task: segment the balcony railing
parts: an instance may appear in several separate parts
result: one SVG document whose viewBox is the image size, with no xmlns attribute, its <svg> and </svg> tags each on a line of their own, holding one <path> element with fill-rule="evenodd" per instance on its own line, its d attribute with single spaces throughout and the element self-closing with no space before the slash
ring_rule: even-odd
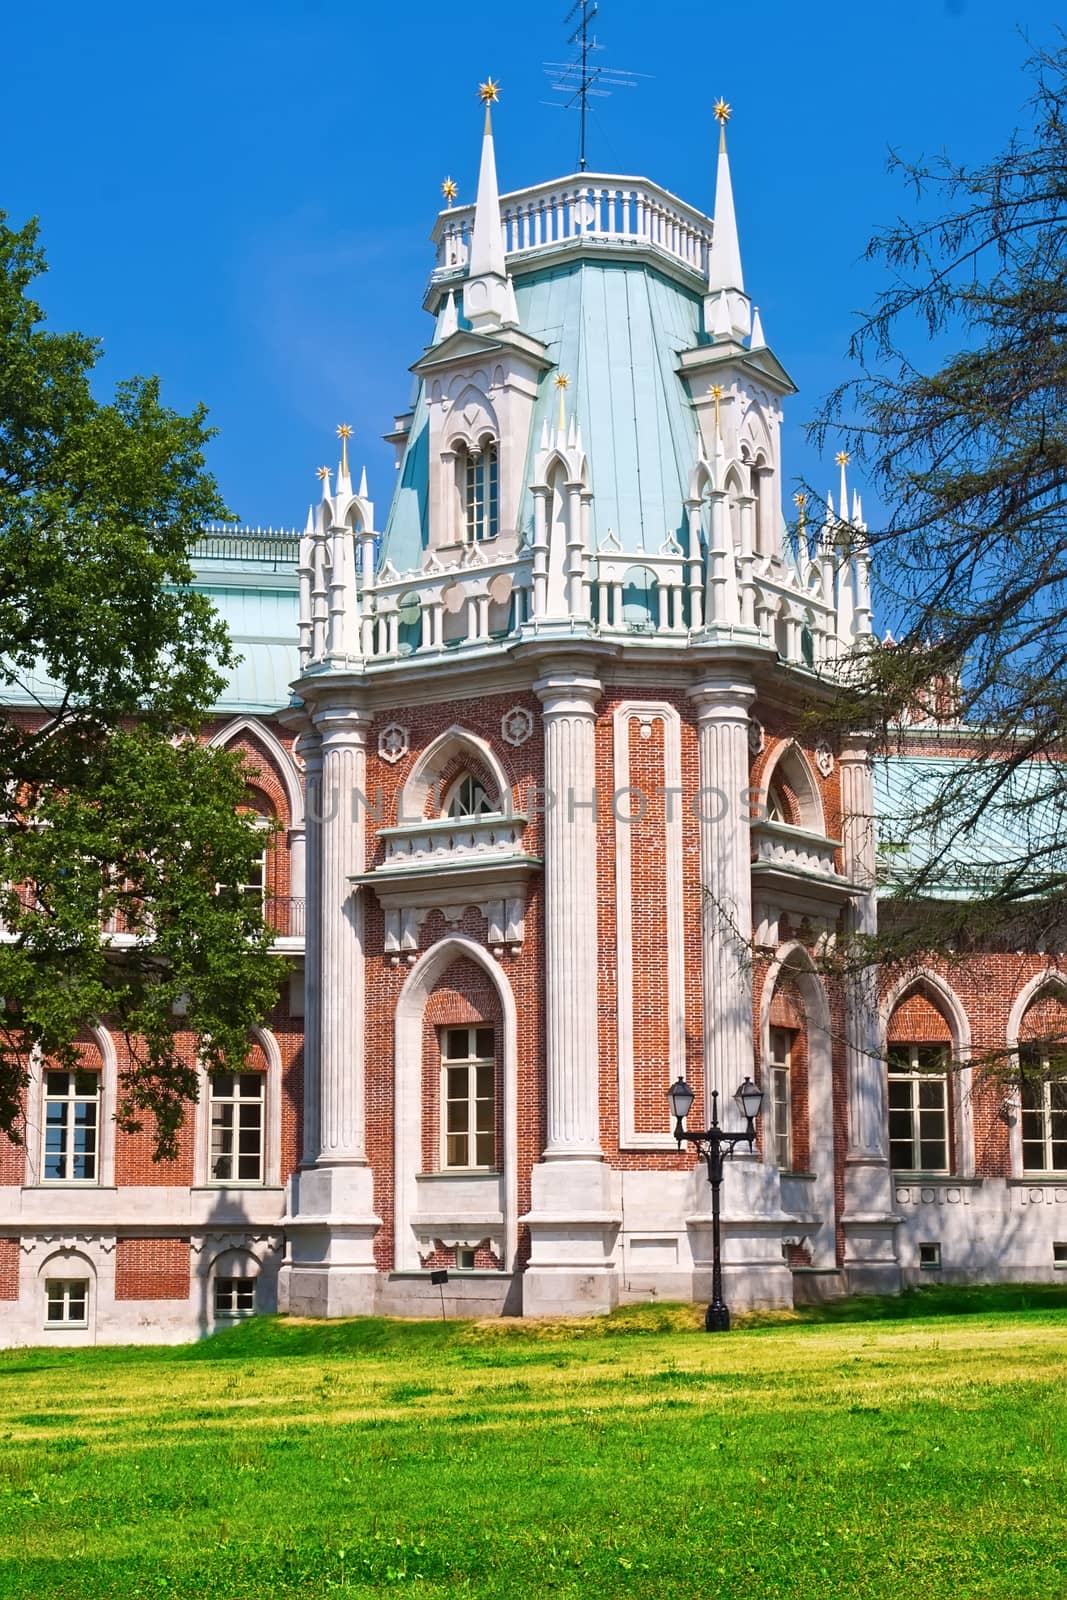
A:
<svg viewBox="0 0 1067 1600">
<path fill-rule="evenodd" d="M 787 825 L 768 822 L 753 823 L 751 830 L 755 862 L 794 872 L 827 877 L 837 877 L 835 863 L 836 841 Z"/>
<path fill-rule="evenodd" d="M 666 191 L 644 179 L 591 175 L 582 180 L 558 180 L 501 197 L 501 218 L 507 255 L 512 257 L 577 242 L 610 246 L 644 246 L 675 260 L 699 277 L 705 277 L 712 234 L 712 220 Z M 470 206 L 441 212 L 432 235 L 437 245 L 437 270 L 445 274 L 468 265 L 475 208 Z"/>
<path fill-rule="evenodd" d="M 527 821 L 526 815 L 512 814 L 456 818 L 436 819 L 380 830 L 386 852 L 383 868 L 387 870 L 455 865 L 472 860 L 481 861 L 513 857 L 520 853 L 522 837 Z"/>
<path fill-rule="evenodd" d="M 264 919 L 273 932 L 281 938 L 304 938 L 306 934 L 306 900 L 302 897 L 268 897 L 264 902 L 263 909 Z"/>
</svg>

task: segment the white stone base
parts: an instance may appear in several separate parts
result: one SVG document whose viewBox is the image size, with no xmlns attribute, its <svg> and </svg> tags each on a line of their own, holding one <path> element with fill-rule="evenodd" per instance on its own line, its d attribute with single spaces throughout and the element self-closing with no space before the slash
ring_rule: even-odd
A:
<svg viewBox="0 0 1067 1600">
<path fill-rule="evenodd" d="M 863 1295 L 898 1293 L 903 1285 L 898 1257 L 897 1230 L 901 1218 L 894 1209 L 891 1175 L 885 1162 L 850 1157 L 845 1168 L 845 1208 L 841 1219 L 844 1239 L 844 1274 L 849 1293 Z"/>
<path fill-rule="evenodd" d="M 612 1170 L 603 1162 L 585 1159 L 544 1161 L 534 1168 L 531 1178 L 531 1210 L 522 1220 L 530 1228 L 531 1256 L 523 1278 L 522 1311 L 526 1317 L 607 1313 L 619 1303 L 619 1282 L 613 1254 L 622 1217 L 614 1202 Z"/>
<path fill-rule="evenodd" d="M 380 1221 L 373 1209 L 373 1174 L 367 1165 L 336 1165 L 303 1169 L 292 1175 L 289 1214 L 284 1221 L 288 1248 L 279 1278 L 279 1309 L 291 1314 L 312 1317 L 340 1317 L 372 1314 L 376 1310 L 378 1278 L 373 1246 Z"/>
</svg>

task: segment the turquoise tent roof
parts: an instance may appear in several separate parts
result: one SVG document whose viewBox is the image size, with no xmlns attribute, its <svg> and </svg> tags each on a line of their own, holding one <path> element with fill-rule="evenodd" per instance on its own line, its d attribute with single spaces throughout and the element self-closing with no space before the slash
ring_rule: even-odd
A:
<svg viewBox="0 0 1067 1600">
<path fill-rule="evenodd" d="M 643 262 L 573 260 L 537 271 L 513 274 L 522 331 L 544 342 L 555 369 L 568 375 L 567 408 L 581 426 L 592 482 L 593 537 L 598 545 L 611 529 L 625 552 L 656 553 L 668 537 L 685 535 L 684 502 L 698 445 L 698 428 L 686 386 L 676 372 L 679 352 L 702 342 L 702 296 Z M 402 572 L 417 567 L 427 542 L 426 509 L 428 424 L 421 383 L 398 484 L 386 526 L 381 555 Z M 530 460 L 538 445 L 544 420 L 554 429 L 559 401 L 552 371 L 541 379 L 529 445 Z M 520 509 L 520 527 L 532 528 L 532 501 L 527 490 Z"/>
<path fill-rule="evenodd" d="M 965 758 L 907 755 L 882 758 L 874 764 L 874 797 L 880 881 L 885 891 L 920 869 L 933 869 L 924 892 L 957 899 L 986 890 L 1013 870 L 1033 882 L 1067 871 L 1067 770 L 1058 763 L 1032 762 L 1021 765 L 969 826 L 976 795 L 986 793 L 985 781 L 976 789 L 976 762 Z M 921 814 L 942 792 L 951 793 L 950 816 L 936 831 Z"/>
</svg>

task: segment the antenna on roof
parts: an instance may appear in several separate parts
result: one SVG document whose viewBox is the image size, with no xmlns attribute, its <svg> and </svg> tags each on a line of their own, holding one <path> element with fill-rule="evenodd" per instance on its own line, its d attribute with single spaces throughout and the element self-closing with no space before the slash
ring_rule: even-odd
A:
<svg viewBox="0 0 1067 1600">
<path fill-rule="evenodd" d="M 615 87 L 635 87 L 637 78 L 650 75 L 604 66 L 593 66 L 591 57 L 603 48 L 589 28 L 599 10 L 598 0 L 575 0 L 564 21 L 567 26 L 576 23 L 567 41 L 576 47 L 577 58 L 567 63 L 544 63 L 544 68 L 552 80 L 552 89 L 568 96 L 563 109 L 580 108 L 579 171 L 586 170 L 587 120 L 590 97 L 607 97 Z"/>
</svg>

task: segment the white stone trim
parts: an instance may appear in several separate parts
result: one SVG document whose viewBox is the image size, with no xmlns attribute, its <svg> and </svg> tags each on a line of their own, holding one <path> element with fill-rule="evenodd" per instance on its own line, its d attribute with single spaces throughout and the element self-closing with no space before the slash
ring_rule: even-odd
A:
<svg viewBox="0 0 1067 1600">
<path fill-rule="evenodd" d="M 795 940 L 779 947 L 764 982 L 759 1015 L 761 1074 L 765 1082 L 769 1057 L 770 1013 L 776 986 L 782 975 L 795 979 L 804 1005 L 807 1049 L 809 1166 L 814 1174 L 811 1199 L 818 1224 L 812 1237 L 812 1265 L 832 1269 L 836 1264 L 833 1080 L 832 1068 L 832 1018 L 825 988 L 807 949 Z M 769 1139 L 764 1129 L 763 1162 L 774 1168 L 774 1160 Z"/>
<path fill-rule="evenodd" d="M 509 815 L 512 809 L 512 785 L 503 767 L 488 741 L 455 723 L 435 738 L 420 755 L 405 784 L 398 802 L 397 825 L 422 823 L 426 803 L 437 775 L 452 757 L 467 751 L 484 766 L 497 786 L 502 814 Z"/>
<path fill-rule="evenodd" d="M 619 1148 L 626 1150 L 664 1150 L 676 1148 L 670 1131 L 666 1091 L 676 1077 L 685 1075 L 685 943 L 682 816 L 681 718 L 676 707 L 666 702 L 623 701 L 613 710 L 614 794 L 621 795 L 630 789 L 629 728 L 633 721 L 643 724 L 659 719 L 664 725 L 664 784 L 668 794 L 664 823 L 665 849 L 669 1031 L 668 1073 L 664 1086 L 664 1132 L 638 1134 L 635 1127 L 632 914 L 633 874 L 631 825 L 615 813 L 615 835 L 618 1096 L 619 1100 Z"/>
<path fill-rule="evenodd" d="M 252 1192 L 281 1185 L 281 1097 L 283 1066 L 279 1042 L 271 1030 L 254 1025 L 250 1032 L 263 1050 L 267 1065 L 263 1112 L 263 1179 L 261 1183 L 221 1183 L 212 1180 L 210 1172 L 210 1091 L 209 1074 L 202 1061 L 198 1061 L 197 1071 L 199 1088 L 194 1120 L 194 1187 L 208 1187 L 222 1191 Z"/>
<path fill-rule="evenodd" d="M 810 833 L 826 837 L 825 817 L 818 780 L 804 751 L 795 740 L 783 740 L 773 753 L 762 774 L 758 798 L 758 814 L 761 818 L 766 816 L 769 793 L 771 782 L 779 765 L 788 760 L 796 760 L 801 768 L 807 783 L 808 794 L 797 794 L 802 811 L 799 827 Z"/>
<path fill-rule="evenodd" d="M 275 762 L 278 774 L 286 790 L 289 809 L 289 828 L 302 828 L 304 824 L 304 808 L 303 789 L 299 772 L 291 755 L 267 726 L 251 717 L 241 717 L 233 720 L 215 733 L 208 742 L 209 747 L 226 748 L 243 734 L 260 743 Z"/>
<path fill-rule="evenodd" d="M 955 1092 L 952 1097 L 957 1171 L 954 1175 L 963 1178 L 973 1177 L 975 1169 L 973 1118 L 973 1071 L 970 1065 L 971 1049 L 971 1029 L 966 1010 L 952 986 L 937 972 L 924 967 L 905 975 L 889 990 L 880 1007 L 879 1034 L 882 1061 L 880 1070 L 884 1077 L 888 1055 L 888 1032 L 894 1009 L 914 990 L 927 991 L 927 996 L 944 1017 L 952 1037 L 952 1061 Z"/>
<path fill-rule="evenodd" d="M 1016 1074 L 1019 1070 L 1019 1032 L 1027 1010 L 1044 990 L 1058 990 L 1067 1001 L 1067 972 L 1051 966 L 1029 980 L 1022 988 L 1012 1004 L 1006 1028 L 1006 1045 L 1011 1054 L 1011 1066 Z M 1006 1098 L 1006 1108 L 1010 1114 L 1009 1129 L 1011 1174 L 1014 1178 L 1023 1179 L 1021 1106 L 1017 1087 Z"/>
<path fill-rule="evenodd" d="M 38 1050 L 32 1051 L 28 1066 L 29 1079 L 26 1098 L 25 1185 L 65 1191 L 109 1188 L 114 1186 L 116 1114 L 118 1098 L 118 1077 L 117 1056 L 113 1039 L 108 1031 L 99 1025 L 88 1025 L 84 1031 L 92 1035 L 101 1051 L 101 1087 L 98 1123 L 98 1172 L 96 1180 L 89 1182 L 44 1181 L 43 1177 L 44 1085 L 45 1062 Z"/>
<path fill-rule="evenodd" d="M 394 1271 L 421 1270 L 417 1236 L 412 1222 L 419 1208 L 415 1182 L 421 1166 L 422 1132 L 422 1063 L 423 1019 L 426 1003 L 434 984 L 458 958 L 467 957 L 486 972 L 500 997 L 503 1029 L 501 1088 L 503 1099 L 504 1245 L 504 1270 L 515 1271 L 518 1240 L 517 1100 L 518 1066 L 517 1008 L 510 983 L 497 962 L 481 945 L 463 935 L 444 937 L 425 952 L 407 976 L 397 1000 L 395 1013 L 394 1102 L 395 1175 L 394 1219 L 395 1223 Z"/>
</svg>

